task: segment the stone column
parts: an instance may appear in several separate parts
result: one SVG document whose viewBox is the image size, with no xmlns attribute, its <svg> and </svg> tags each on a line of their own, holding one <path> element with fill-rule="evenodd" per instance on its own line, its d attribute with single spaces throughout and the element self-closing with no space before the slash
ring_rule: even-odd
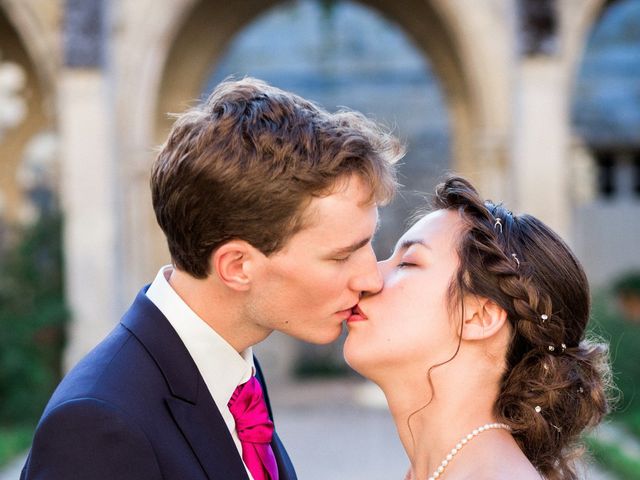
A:
<svg viewBox="0 0 640 480">
<path fill-rule="evenodd" d="M 557 3 L 552 0 L 518 0 L 518 31 L 520 56 L 516 65 L 514 99 L 512 159 L 511 169 L 513 180 L 511 184 L 515 210 L 528 212 L 538 217 L 567 239 L 570 232 L 570 196 L 568 192 L 568 182 L 570 135 L 568 76 L 566 65 L 562 55 L 562 22 Z"/>
<path fill-rule="evenodd" d="M 117 244 L 116 163 L 112 153 L 113 137 L 111 133 L 112 112 L 109 102 L 108 78 L 105 66 L 104 5 L 102 0 L 67 0 L 65 6 L 64 39 L 65 65 L 60 75 L 59 92 L 59 113 L 61 140 L 61 194 L 65 221 L 64 240 L 66 267 L 67 298 L 72 317 L 68 332 L 68 345 L 65 357 L 65 369 L 70 368 L 110 330 L 117 320 Z"/>
<path fill-rule="evenodd" d="M 562 236 L 566 238 L 570 230 L 570 199 L 568 193 L 568 180 L 569 119 L 565 72 L 560 62 L 552 58 L 542 57 L 524 59 L 518 68 L 519 83 L 516 92 L 513 132 L 513 144 L 512 169 L 513 177 L 511 197 L 515 199 L 515 208 L 535 215 L 553 228 Z"/>
</svg>

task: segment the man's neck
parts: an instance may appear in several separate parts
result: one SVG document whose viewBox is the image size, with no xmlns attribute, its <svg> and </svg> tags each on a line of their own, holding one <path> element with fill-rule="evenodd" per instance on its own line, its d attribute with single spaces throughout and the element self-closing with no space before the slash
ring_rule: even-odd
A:
<svg viewBox="0 0 640 480">
<path fill-rule="evenodd" d="M 214 279 L 210 277 L 203 279 L 198 279 L 183 271 L 174 268 L 168 280 L 170 286 L 176 293 L 194 312 L 201 319 L 213 329 L 239 353 L 265 339 L 272 332 L 257 325 L 244 316 L 241 300 L 222 286 L 216 284 Z"/>
</svg>

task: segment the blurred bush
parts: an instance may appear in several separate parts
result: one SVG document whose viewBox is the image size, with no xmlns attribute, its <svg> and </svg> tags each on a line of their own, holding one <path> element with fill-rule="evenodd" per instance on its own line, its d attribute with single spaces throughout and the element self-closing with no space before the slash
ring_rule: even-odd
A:
<svg viewBox="0 0 640 480">
<path fill-rule="evenodd" d="M 613 292 L 618 302 L 620 312 L 627 321 L 640 324 L 640 271 L 632 271 L 620 276 L 613 286 Z"/>
<path fill-rule="evenodd" d="M 36 223 L 18 233 L 19 241 L 4 249 L 0 253 L 0 426 L 35 424 L 61 375 L 61 358 L 65 337 L 65 325 L 69 315 L 64 301 L 63 260 L 61 236 L 61 216 L 58 212 L 49 210 L 42 213 Z"/>
<path fill-rule="evenodd" d="M 598 463 L 610 472 L 615 474 L 617 478 L 625 480 L 640 480 L 640 459 L 631 457 L 624 452 L 620 445 L 614 442 L 606 442 L 587 437 L 585 440 L 591 455 Z"/>
<path fill-rule="evenodd" d="M 615 384 L 620 394 L 617 405 L 612 413 L 613 418 L 625 424 L 636 437 L 640 438 L 640 358 L 638 354 L 640 350 L 640 322 L 636 321 L 630 311 L 628 302 L 621 302 L 622 294 L 628 301 L 630 293 L 635 291 L 640 301 L 640 273 L 631 273 L 623 276 L 613 283 L 612 289 L 607 292 L 601 292 L 594 297 L 593 311 L 594 325 L 595 332 L 607 339 L 610 343 L 611 358 Z"/>
<path fill-rule="evenodd" d="M 613 286 L 613 290 L 615 294 L 632 295 L 640 296 L 640 271 L 631 271 L 621 276 L 615 281 Z"/>
</svg>

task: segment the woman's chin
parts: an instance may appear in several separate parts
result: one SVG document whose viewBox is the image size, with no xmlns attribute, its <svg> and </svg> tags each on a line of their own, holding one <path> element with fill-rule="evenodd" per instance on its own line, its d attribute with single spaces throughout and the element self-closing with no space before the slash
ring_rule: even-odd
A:
<svg viewBox="0 0 640 480">
<path fill-rule="evenodd" d="M 355 341 L 351 336 L 347 336 L 346 340 L 345 340 L 343 352 L 346 363 L 355 371 L 366 378 L 371 379 L 371 372 L 375 357 L 367 348 L 360 343 Z"/>
</svg>

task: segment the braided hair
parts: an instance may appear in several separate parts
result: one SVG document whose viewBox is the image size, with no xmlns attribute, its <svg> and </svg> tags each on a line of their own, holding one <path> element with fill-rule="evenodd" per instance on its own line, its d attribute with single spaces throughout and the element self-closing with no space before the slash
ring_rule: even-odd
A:
<svg viewBox="0 0 640 480">
<path fill-rule="evenodd" d="M 458 247 L 460 266 L 448 291 L 453 305 L 469 294 L 491 299 L 506 311 L 513 334 L 507 353 L 505 370 L 494 412 L 498 420 L 511 426 L 515 440 L 533 465 L 548 479 L 578 479 L 574 461 L 584 450 L 579 441 L 580 434 L 587 428 L 597 425 L 608 411 L 610 402 L 607 397 L 610 375 L 607 345 L 585 338 L 585 330 L 590 316 L 590 295 L 586 276 L 578 260 L 560 237 L 538 219 L 530 215 L 514 215 L 503 206 L 482 201 L 474 187 L 465 178 L 451 177 L 436 188 L 433 206 L 437 209 L 458 210 L 465 225 Z"/>
</svg>

